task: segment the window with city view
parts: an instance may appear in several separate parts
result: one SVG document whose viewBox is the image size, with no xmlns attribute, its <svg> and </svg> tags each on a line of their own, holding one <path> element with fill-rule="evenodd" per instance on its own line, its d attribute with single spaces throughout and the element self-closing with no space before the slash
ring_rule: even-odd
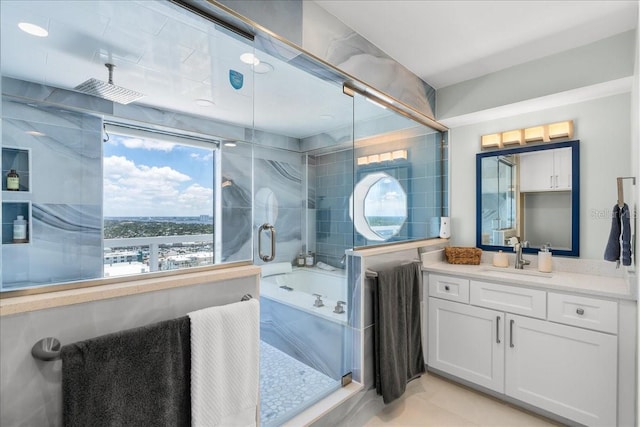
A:
<svg viewBox="0 0 640 427">
<path fill-rule="evenodd" d="M 104 276 L 109 277 L 214 264 L 214 167 L 215 145 L 208 149 L 205 144 L 189 145 L 161 139 L 139 138 L 110 133 L 103 152 L 104 190 L 103 216 L 104 220 Z"/>
</svg>

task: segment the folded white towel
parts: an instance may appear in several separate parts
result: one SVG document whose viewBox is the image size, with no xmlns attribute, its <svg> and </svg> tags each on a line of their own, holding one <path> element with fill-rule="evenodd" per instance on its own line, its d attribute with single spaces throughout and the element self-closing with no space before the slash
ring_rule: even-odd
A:
<svg viewBox="0 0 640 427">
<path fill-rule="evenodd" d="M 259 391 L 259 303 L 256 298 L 246 301 L 200 310 L 188 314 L 191 321 L 191 382 L 192 426 L 200 427 L 229 426 L 255 426 L 257 421 L 257 411 Z"/>
<path fill-rule="evenodd" d="M 292 267 L 291 263 L 285 262 L 278 262 L 280 263 L 266 264 L 261 266 L 261 277 L 267 277 L 273 275 L 291 273 L 292 271 Z"/>
</svg>

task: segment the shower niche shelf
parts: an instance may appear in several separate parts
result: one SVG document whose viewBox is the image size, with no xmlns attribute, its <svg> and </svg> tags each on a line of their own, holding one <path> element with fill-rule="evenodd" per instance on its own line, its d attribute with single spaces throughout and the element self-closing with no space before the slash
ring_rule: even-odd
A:
<svg viewBox="0 0 640 427">
<path fill-rule="evenodd" d="M 27 201 L 2 201 L 2 245 L 20 246 L 29 245 L 32 240 L 32 215 L 31 202 Z M 14 220 L 17 219 L 18 215 L 22 215 L 27 222 L 26 226 L 27 228 L 26 232 L 27 242 L 15 243 L 13 240 L 13 232 Z"/>
<path fill-rule="evenodd" d="M 3 146 L 2 149 L 2 190 L 4 194 L 19 193 L 30 193 L 31 191 L 30 173 L 31 165 L 31 156 L 30 149 Z M 13 190 L 7 190 L 7 174 L 14 169 L 19 176 L 19 188 L 17 191 Z"/>
</svg>

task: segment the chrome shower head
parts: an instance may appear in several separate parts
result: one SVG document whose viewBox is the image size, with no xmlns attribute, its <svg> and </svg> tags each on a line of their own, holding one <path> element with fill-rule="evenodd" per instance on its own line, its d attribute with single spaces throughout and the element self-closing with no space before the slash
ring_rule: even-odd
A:
<svg viewBox="0 0 640 427">
<path fill-rule="evenodd" d="M 117 86 L 113 84 L 113 69 L 116 66 L 108 63 L 104 65 L 109 69 L 109 78 L 108 82 L 105 82 L 92 78 L 78 85 L 74 89 L 79 92 L 98 97 L 111 101 L 123 104 L 128 104 L 145 96 L 144 94 L 132 90 Z"/>
</svg>

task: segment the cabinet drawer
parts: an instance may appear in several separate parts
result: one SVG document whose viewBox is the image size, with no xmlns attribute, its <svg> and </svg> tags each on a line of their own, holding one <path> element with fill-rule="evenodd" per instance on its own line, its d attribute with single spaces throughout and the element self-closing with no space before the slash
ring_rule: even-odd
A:
<svg viewBox="0 0 640 427">
<path fill-rule="evenodd" d="M 617 302 L 597 299 L 587 297 L 552 293 L 548 293 L 548 320 L 569 325 L 581 327 L 614 334 L 617 334 L 617 330 L 618 306 Z"/>
<path fill-rule="evenodd" d="M 476 281 L 470 281 L 470 303 L 479 306 L 542 319 L 546 319 L 546 292 L 544 291 L 513 286 L 508 286 L 491 283 Z"/>
<path fill-rule="evenodd" d="M 469 302 L 469 280 L 461 278 L 435 274 L 429 274 L 429 296 L 436 297 L 458 302 L 467 303 Z"/>
</svg>

